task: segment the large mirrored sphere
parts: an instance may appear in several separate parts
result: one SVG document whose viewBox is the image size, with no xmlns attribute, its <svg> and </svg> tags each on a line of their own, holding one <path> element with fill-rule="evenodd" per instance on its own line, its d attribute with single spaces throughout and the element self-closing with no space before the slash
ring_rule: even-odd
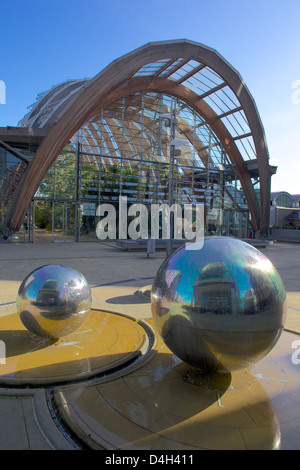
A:
<svg viewBox="0 0 300 470">
<path fill-rule="evenodd" d="M 47 265 L 39 268 L 30 273 L 22 282 L 19 289 L 17 299 L 17 311 L 24 326 L 30 331 L 40 336 L 56 339 L 69 334 L 78 328 L 86 318 L 90 310 L 92 299 L 90 287 L 82 274 L 75 270 L 59 265 Z"/>
<path fill-rule="evenodd" d="M 185 246 L 174 252 L 162 265 L 156 275 L 151 292 L 151 304 L 153 321 L 160 336 L 172 352 L 182 360 L 204 372 L 229 371 L 245 368 L 263 358 L 274 346 L 278 340 L 283 329 L 286 313 L 286 293 L 279 274 L 269 259 L 257 249 L 245 242 L 227 237 L 209 237 L 194 247 Z"/>
</svg>

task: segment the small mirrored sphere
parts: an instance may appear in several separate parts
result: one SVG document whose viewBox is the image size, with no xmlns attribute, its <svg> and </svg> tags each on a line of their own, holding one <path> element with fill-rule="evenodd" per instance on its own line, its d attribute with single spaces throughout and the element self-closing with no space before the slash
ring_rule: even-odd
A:
<svg viewBox="0 0 300 470">
<path fill-rule="evenodd" d="M 59 265 L 47 265 L 39 268 L 30 273 L 23 281 L 19 288 L 17 299 L 17 311 L 24 326 L 30 331 L 40 336 L 56 339 L 69 334 L 78 328 L 85 320 L 90 310 L 92 301 L 91 290 L 84 276 L 78 271 Z"/>
<path fill-rule="evenodd" d="M 152 316 L 156 329 L 167 346 L 177 357 L 204 372 L 229 371 L 245 368 L 263 358 L 275 345 L 283 330 L 287 308 L 286 303 L 286 294 L 281 278 L 270 260 L 260 251 L 246 242 L 227 237 L 208 237 L 196 246 L 183 246 L 165 260 L 158 271 L 152 286 L 151 297 Z"/>
</svg>

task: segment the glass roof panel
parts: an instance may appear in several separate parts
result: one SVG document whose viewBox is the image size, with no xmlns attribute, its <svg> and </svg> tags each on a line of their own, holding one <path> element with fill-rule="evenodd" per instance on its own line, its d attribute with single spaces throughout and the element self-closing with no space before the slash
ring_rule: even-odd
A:
<svg viewBox="0 0 300 470">
<path fill-rule="evenodd" d="M 231 128 L 236 134 L 237 135 L 245 134 L 250 132 L 250 129 L 248 123 L 242 117 L 240 112 L 236 112 L 238 113 L 231 114 L 221 119 L 222 121 L 230 131 Z"/>
<path fill-rule="evenodd" d="M 252 137 L 246 137 L 248 138 L 239 139 L 235 141 L 236 144 L 244 160 L 250 160 L 255 159 L 257 158 L 254 144 L 253 139 Z"/>
<path fill-rule="evenodd" d="M 163 66 L 167 65 L 170 60 L 171 59 L 166 59 L 164 60 L 160 60 L 156 62 L 148 64 L 139 69 L 138 72 L 135 73 L 134 76 L 149 76 L 153 75 L 159 71 Z"/>
</svg>

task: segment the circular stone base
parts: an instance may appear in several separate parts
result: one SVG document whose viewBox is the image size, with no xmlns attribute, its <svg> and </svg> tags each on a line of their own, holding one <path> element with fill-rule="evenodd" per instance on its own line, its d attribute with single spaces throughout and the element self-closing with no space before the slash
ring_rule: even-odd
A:
<svg viewBox="0 0 300 470">
<path fill-rule="evenodd" d="M 191 366 L 183 362 L 171 353 L 159 337 L 156 348 L 158 352 L 136 372 L 124 375 L 117 380 L 113 380 L 102 383 L 98 381 L 93 388 L 81 385 L 79 402 L 77 384 L 55 389 L 54 400 L 61 418 L 76 435 L 85 435 L 85 443 L 92 449 L 96 446 L 110 451 L 121 450 L 169 450 L 184 451 L 205 449 L 210 450 L 262 450 L 299 448 L 299 439 L 290 430 L 300 430 L 300 395 L 299 391 L 300 377 L 300 367 L 289 363 L 287 352 L 294 340 L 299 340 L 299 336 L 283 332 L 279 341 L 270 354 L 248 369 L 239 370 L 232 373 L 219 373 L 205 376 Z"/>
<path fill-rule="evenodd" d="M 134 320 L 124 316 L 97 310 L 92 310 L 82 326 L 72 333 L 57 340 L 40 337 L 32 333 L 25 328 L 16 313 L 0 317 L 0 339 L 5 350 L 1 357 L 0 376 L 0 384 L 13 385 L 35 385 L 55 383 L 61 383 L 86 379 L 97 375 L 106 374 L 123 368 L 135 361 L 147 348 L 149 336 L 141 325 Z"/>
</svg>

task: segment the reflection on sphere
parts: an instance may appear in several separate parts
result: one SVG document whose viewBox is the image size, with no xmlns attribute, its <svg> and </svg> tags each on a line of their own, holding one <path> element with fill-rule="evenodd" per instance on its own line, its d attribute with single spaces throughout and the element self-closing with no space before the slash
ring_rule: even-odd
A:
<svg viewBox="0 0 300 470">
<path fill-rule="evenodd" d="M 210 372 L 226 370 L 231 371 L 249 366 L 262 358 L 275 346 L 283 329 L 286 313 L 286 293 L 279 274 L 268 258 L 251 245 L 236 239 L 225 237 L 209 237 L 195 249 L 183 246 L 166 259 L 157 273 L 152 287 L 151 298 L 152 315 L 157 331 L 171 351 L 182 360 L 205 372 Z"/>
<path fill-rule="evenodd" d="M 19 289 L 17 299 L 17 310 L 20 318 L 25 327 L 30 331 L 40 336 L 56 339 L 69 334 L 78 328 L 86 318 L 90 310 L 92 300 L 90 287 L 82 274 L 75 270 L 59 265 L 47 265 L 39 268 L 30 273 L 22 282 Z"/>
</svg>

